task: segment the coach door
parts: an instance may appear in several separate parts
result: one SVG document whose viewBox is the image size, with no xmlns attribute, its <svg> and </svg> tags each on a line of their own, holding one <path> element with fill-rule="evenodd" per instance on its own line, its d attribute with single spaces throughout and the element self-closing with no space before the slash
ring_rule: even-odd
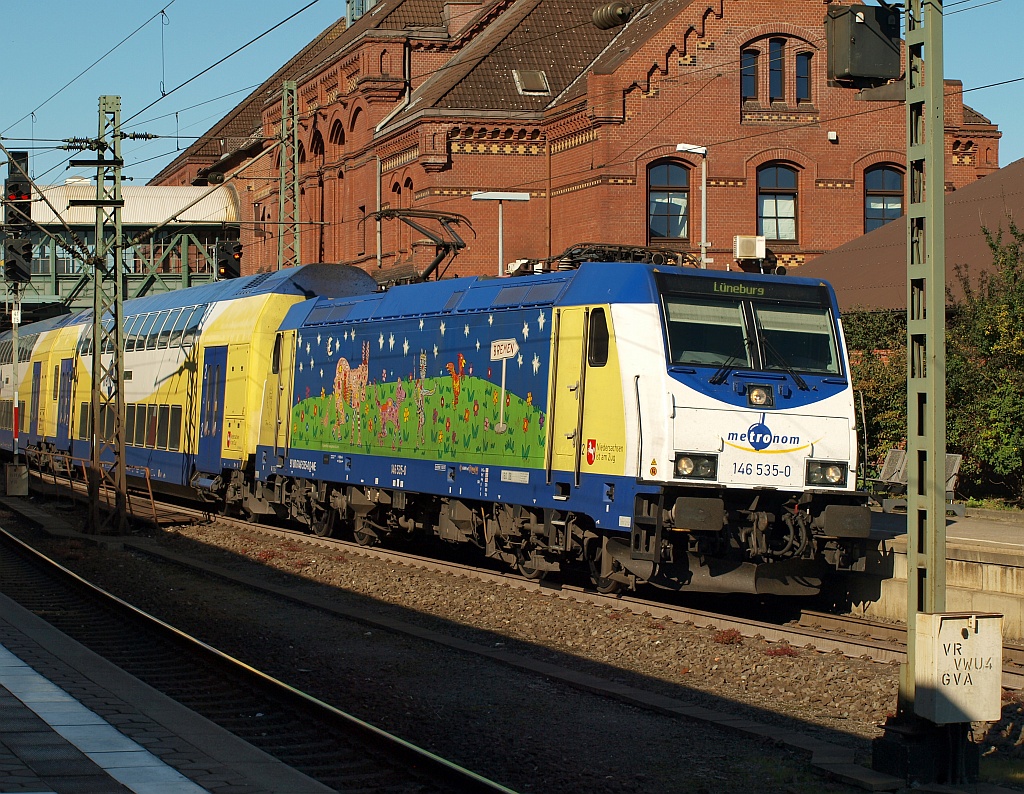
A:
<svg viewBox="0 0 1024 794">
<path fill-rule="evenodd" d="M 218 346 L 205 349 L 199 419 L 199 438 L 196 465 L 197 470 L 208 473 L 215 474 L 221 471 L 222 434 L 224 410 L 224 398 L 227 358 L 227 346 Z"/>
<path fill-rule="evenodd" d="M 29 407 L 30 413 L 30 423 L 29 434 L 30 438 L 34 438 L 38 435 L 38 430 L 40 407 L 40 400 L 42 369 L 42 362 L 34 362 L 32 372 L 31 403 Z"/>
<path fill-rule="evenodd" d="M 553 358 L 555 362 L 551 395 L 550 418 L 548 479 L 553 479 L 552 470 L 573 472 L 573 484 L 579 485 L 580 461 L 580 438 L 584 404 L 585 382 L 584 351 L 586 343 L 585 334 L 587 310 L 579 308 L 556 309 L 555 318 Z"/>
<path fill-rule="evenodd" d="M 57 448 L 62 451 L 67 451 L 70 446 L 70 424 L 72 400 L 72 382 L 74 371 L 74 359 L 61 359 L 58 384 L 56 443 Z"/>
</svg>

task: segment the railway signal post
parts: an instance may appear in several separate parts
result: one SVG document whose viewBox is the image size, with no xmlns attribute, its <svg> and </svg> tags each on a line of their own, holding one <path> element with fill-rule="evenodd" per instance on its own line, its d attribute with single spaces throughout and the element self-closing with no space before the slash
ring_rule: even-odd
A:
<svg viewBox="0 0 1024 794">
<path fill-rule="evenodd" d="M 71 160 L 70 166 L 97 167 L 96 199 L 70 200 L 69 206 L 90 206 L 95 208 L 95 247 L 92 258 L 94 297 L 91 340 L 92 366 L 92 393 L 90 418 L 91 460 L 88 482 L 89 502 L 89 530 L 96 534 L 123 534 L 127 527 L 127 476 L 125 463 L 122 301 L 123 283 L 121 211 L 124 203 L 121 191 L 121 153 L 120 96 L 100 96 L 99 101 L 99 126 L 97 138 L 84 145 L 97 151 L 96 160 Z"/>
<path fill-rule="evenodd" d="M 978 749 L 968 741 L 970 721 L 992 719 L 991 682 L 979 672 L 963 677 L 956 663 L 955 676 L 948 674 L 965 648 L 979 642 L 978 637 L 1000 632 L 1000 615 L 946 614 L 945 452 L 946 448 L 945 360 L 944 97 L 941 0 L 910 0 L 905 11 L 908 192 L 907 225 L 907 460 L 908 471 L 907 542 L 907 661 L 901 668 L 897 714 L 885 725 L 885 734 L 873 744 L 873 768 L 898 776 L 911 784 L 962 784 L 978 777 Z M 996 681 L 995 714 L 999 714 L 998 677 Z M 1001 668 L 1001 655 L 994 667 L 997 677 Z"/>
</svg>

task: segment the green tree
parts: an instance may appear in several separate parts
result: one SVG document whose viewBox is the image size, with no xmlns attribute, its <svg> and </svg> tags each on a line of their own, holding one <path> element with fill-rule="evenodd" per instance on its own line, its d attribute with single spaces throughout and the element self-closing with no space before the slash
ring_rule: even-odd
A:
<svg viewBox="0 0 1024 794">
<path fill-rule="evenodd" d="M 948 323 L 947 346 L 947 444 L 963 454 L 968 483 L 982 495 L 1000 496 L 1019 502 L 1024 501 L 1024 261 L 1024 232 L 1011 222 L 1008 233 L 984 231 L 993 259 L 993 270 L 981 273 L 975 284 L 967 268 L 958 267 L 955 273 L 965 297 L 954 303 Z"/>
<path fill-rule="evenodd" d="M 1024 504 L 1024 261 L 1024 232 L 1011 222 L 1007 233 L 984 231 L 993 259 L 993 267 L 973 280 L 968 268 L 958 266 L 954 272 L 965 297 L 951 301 L 947 319 L 947 449 L 963 456 L 959 490 L 966 495 L 999 497 Z M 868 441 L 867 460 L 869 471 L 876 473 L 887 449 L 904 444 L 906 436 L 906 316 L 901 312 L 852 311 L 844 315 L 844 326 L 851 353 L 851 367 L 855 387 L 864 397 Z"/>
</svg>

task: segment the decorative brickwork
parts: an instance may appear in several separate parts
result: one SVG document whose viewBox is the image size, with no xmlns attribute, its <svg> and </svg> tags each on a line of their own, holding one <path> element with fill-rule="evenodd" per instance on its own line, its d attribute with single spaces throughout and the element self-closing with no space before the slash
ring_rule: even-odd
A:
<svg viewBox="0 0 1024 794">
<path fill-rule="evenodd" d="M 583 240 L 640 245 L 649 243 L 651 202 L 683 214 L 689 236 L 672 242 L 683 253 L 696 254 L 703 220 L 716 269 L 731 266 L 733 236 L 756 234 L 769 191 L 758 186 L 758 177 L 781 165 L 796 180 L 789 190 L 797 239 L 767 244 L 783 265 L 792 269 L 863 234 L 867 171 L 880 166 L 904 174 L 906 110 L 902 101 L 860 102 L 854 89 L 830 84 L 822 0 L 707 0 L 649 5 L 623 28 L 600 32 L 589 21 L 593 7 L 570 0 L 481 0 L 471 24 L 448 31 L 443 0 L 392 0 L 347 27 L 337 24 L 302 52 L 210 132 L 210 139 L 237 142 L 232 162 L 244 166 L 261 136 L 271 141 L 280 135 L 280 80 L 296 79 L 304 111 L 318 114 L 299 134 L 309 158 L 304 168 L 301 249 L 328 262 L 354 262 L 376 273 L 411 273 L 418 261 L 418 234 L 396 220 L 379 223 L 366 219 L 379 208 L 427 210 L 462 216 L 473 226 L 453 273 L 492 275 L 497 252 L 497 208 L 494 202 L 471 200 L 480 191 L 527 193 L 530 200 L 503 202 L 503 251 L 508 260 L 549 257 Z M 996 125 L 963 104 L 962 85 L 948 80 L 945 103 L 948 192 L 998 169 L 999 131 Z M 278 159 L 273 153 L 245 169 L 237 185 L 246 272 L 275 268 Z M 186 184 L 223 156 L 202 141 L 180 156 L 154 184 Z M 518 91 L 513 69 L 542 69 L 550 95 Z M 755 54 L 754 72 L 741 82 L 741 53 Z M 707 149 L 706 158 L 675 149 L 680 142 Z M 770 69 L 769 51 L 778 53 L 781 41 L 782 69 Z M 264 237 L 254 235 L 253 208 L 258 206 Z M 702 165 L 707 167 L 707 195 L 701 196 Z M 406 83 L 406 57 L 410 58 L 411 86 Z M 659 183 L 669 172 L 679 182 Z"/>
</svg>

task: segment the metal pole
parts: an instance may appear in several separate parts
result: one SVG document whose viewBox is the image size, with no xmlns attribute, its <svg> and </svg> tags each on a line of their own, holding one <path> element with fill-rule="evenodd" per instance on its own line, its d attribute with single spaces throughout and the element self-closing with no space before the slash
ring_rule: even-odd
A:
<svg viewBox="0 0 1024 794">
<path fill-rule="evenodd" d="M 503 201 L 499 199 L 498 204 L 498 274 L 499 279 L 503 274 L 503 262 L 504 258 L 503 247 Z"/>
<path fill-rule="evenodd" d="M 915 693 L 917 613 L 938 613 L 946 610 L 945 575 L 945 450 L 946 446 L 945 405 L 944 121 L 942 33 L 942 8 L 940 0 L 909 0 L 906 16 L 907 78 L 906 82 L 908 175 L 907 264 L 908 501 L 907 522 L 908 560 L 907 661 L 901 672 L 900 713 L 914 714 Z"/>
<path fill-rule="evenodd" d="M 706 147 L 702 158 L 701 215 L 701 268 L 706 269 L 708 265 L 708 261 L 707 252 L 708 248 L 707 235 L 707 150 Z"/>
<path fill-rule="evenodd" d="M 121 210 L 123 199 L 121 191 L 121 157 L 120 96 L 100 96 L 99 101 L 99 128 L 96 147 L 98 153 L 96 199 L 90 203 L 95 206 L 94 289 L 92 337 L 91 464 L 89 475 L 90 531 L 96 534 L 124 534 L 127 529 L 127 491 L 124 434 L 125 408 L 124 402 L 122 304 L 124 277 L 123 268 Z M 107 510 L 103 503 L 107 493 L 113 496 L 113 509 Z"/>
<path fill-rule="evenodd" d="M 279 206 L 278 211 L 279 229 L 277 270 L 301 264 L 299 211 L 298 154 L 297 85 L 295 81 L 284 81 L 282 89 L 282 111 L 280 135 L 279 186 Z"/>
</svg>

